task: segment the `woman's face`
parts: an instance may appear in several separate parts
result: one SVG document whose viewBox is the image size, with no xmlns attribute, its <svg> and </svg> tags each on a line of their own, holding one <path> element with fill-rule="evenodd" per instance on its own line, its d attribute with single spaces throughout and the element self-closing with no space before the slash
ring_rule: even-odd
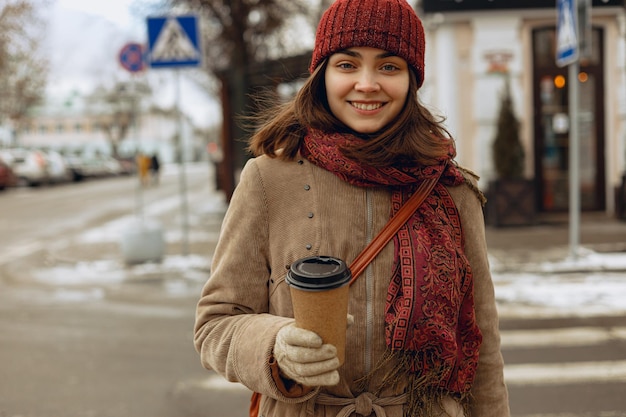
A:
<svg viewBox="0 0 626 417">
<path fill-rule="evenodd" d="M 391 122 L 401 111 L 406 101 L 409 89 L 409 66 L 405 60 L 384 50 L 368 47 L 353 47 L 330 55 L 325 74 L 326 93 L 331 112 L 342 122 L 353 130 L 359 133 L 370 134 L 378 131 Z"/>
</svg>

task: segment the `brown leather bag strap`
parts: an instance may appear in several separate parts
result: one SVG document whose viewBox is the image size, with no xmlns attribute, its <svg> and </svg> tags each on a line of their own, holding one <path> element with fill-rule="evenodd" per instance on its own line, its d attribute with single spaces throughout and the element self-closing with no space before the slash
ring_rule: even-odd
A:
<svg viewBox="0 0 626 417">
<path fill-rule="evenodd" d="M 441 175 L 446 167 L 436 177 L 422 182 L 415 192 L 392 218 L 387 223 L 378 234 L 363 250 L 354 260 L 349 267 L 352 274 L 351 280 L 349 284 L 352 285 L 373 259 L 405 223 L 411 215 L 415 212 L 430 193 L 437 183 Z"/>
</svg>

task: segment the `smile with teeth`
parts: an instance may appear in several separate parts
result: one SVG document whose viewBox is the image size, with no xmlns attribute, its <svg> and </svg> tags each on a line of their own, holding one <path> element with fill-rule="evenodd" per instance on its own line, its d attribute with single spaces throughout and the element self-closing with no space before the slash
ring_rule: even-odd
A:
<svg viewBox="0 0 626 417">
<path fill-rule="evenodd" d="M 370 111 L 375 110 L 383 106 L 383 103 L 380 102 L 376 103 L 368 103 L 350 102 L 351 105 L 357 109 L 366 111 Z"/>
</svg>

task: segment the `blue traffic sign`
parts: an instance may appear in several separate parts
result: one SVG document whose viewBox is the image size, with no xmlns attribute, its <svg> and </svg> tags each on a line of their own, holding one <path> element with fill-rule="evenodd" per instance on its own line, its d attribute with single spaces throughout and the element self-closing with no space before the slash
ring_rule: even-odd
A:
<svg viewBox="0 0 626 417">
<path fill-rule="evenodd" d="M 577 29 L 577 11 L 575 7 L 575 0 L 557 0 L 557 14 L 558 18 L 557 22 L 556 41 L 556 64 L 560 67 L 564 67 L 577 61 L 579 56 L 579 43 Z"/>
<path fill-rule="evenodd" d="M 143 45 L 136 43 L 128 43 L 121 49 L 118 57 L 120 63 L 123 68 L 132 73 L 139 72 L 145 69 L 145 62 L 143 54 Z"/>
<path fill-rule="evenodd" d="M 177 16 L 155 17 L 147 19 L 148 37 L 148 48 L 147 59 L 150 67 L 157 68 L 196 67 L 200 65 L 202 56 L 200 46 L 200 41 L 197 20 L 196 16 L 189 15 L 187 16 Z"/>
</svg>

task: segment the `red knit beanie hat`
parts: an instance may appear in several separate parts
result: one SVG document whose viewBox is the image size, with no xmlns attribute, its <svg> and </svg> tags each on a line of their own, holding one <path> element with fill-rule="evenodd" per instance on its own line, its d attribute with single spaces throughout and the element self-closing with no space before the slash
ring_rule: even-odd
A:
<svg viewBox="0 0 626 417">
<path fill-rule="evenodd" d="M 418 88 L 423 84 L 424 76 L 424 60 L 425 46 L 424 31 L 421 21 L 406 0 L 336 0 L 324 13 L 317 28 L 315 44 L 309 69 L 311 74 L 323 60 L 337 51 L 357 46 L 367 46 L 385 50 L 393 53 L 403 58 L 411 65 L 418 75 Z"/>
</svg>

